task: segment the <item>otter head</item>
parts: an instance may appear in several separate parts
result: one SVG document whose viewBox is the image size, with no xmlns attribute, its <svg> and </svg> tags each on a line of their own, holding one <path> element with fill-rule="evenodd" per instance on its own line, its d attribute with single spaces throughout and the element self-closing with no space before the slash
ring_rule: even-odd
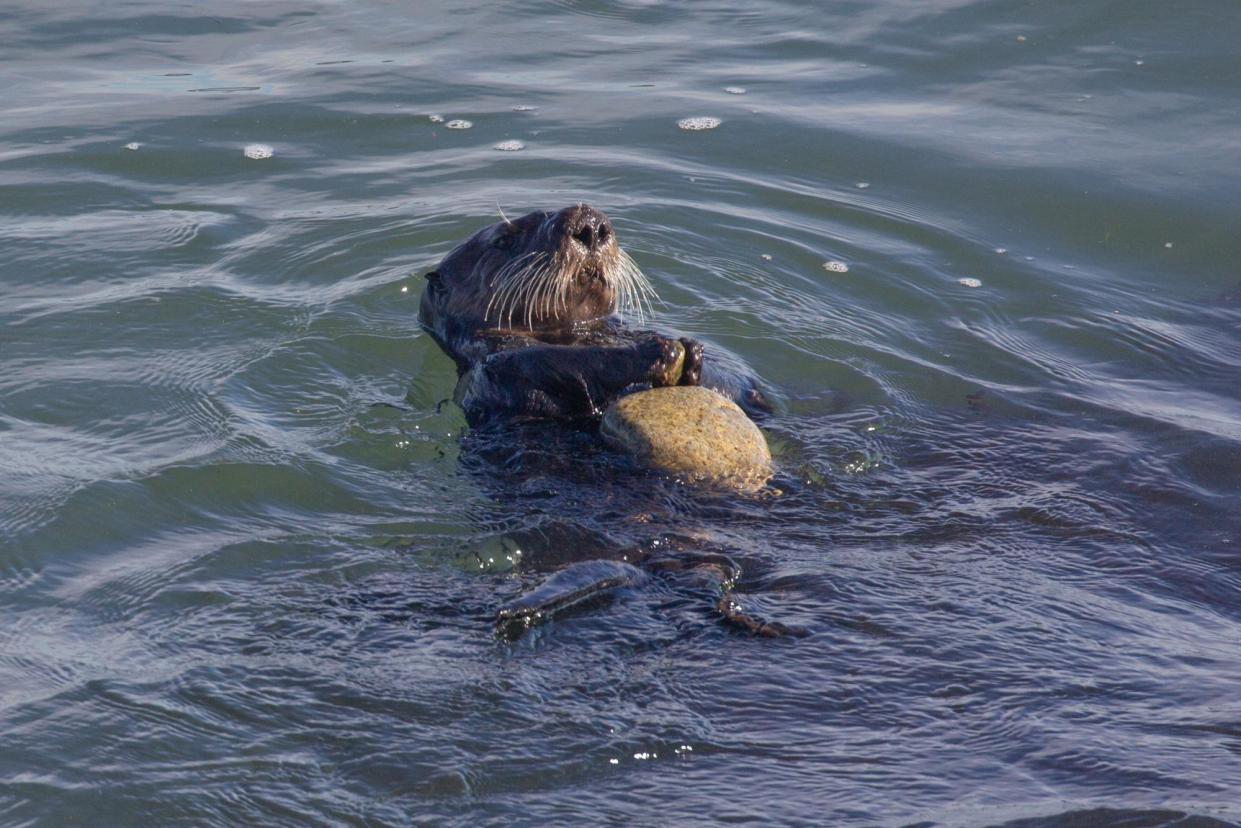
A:
<svg viewBox="0 0 1241 828">
<path fill-rule="evenodd" d="M 480 230 L 449 253 L 431 274 L 420 305 L 420 321 L 443 335 L 450 323 L 459 331 L 470 332 L 483 328 L 526 330 L 555 329 L 605 317 L 621 309 L 640 311 L 654 294 L 648 282 L 618 243 L 610 221 L 600 210 L 581 204 L 556 211 L 536 211 L 514 220 L 507 219 Z"/>
</svg>

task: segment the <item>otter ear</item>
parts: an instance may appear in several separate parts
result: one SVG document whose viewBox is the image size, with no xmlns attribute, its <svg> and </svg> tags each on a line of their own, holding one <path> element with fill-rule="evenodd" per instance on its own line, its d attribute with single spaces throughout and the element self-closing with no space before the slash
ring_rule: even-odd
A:
<svg viewBox="0 0 1241 828">
<path fill-rule="evenodd" d="M 437 271 L 433 270 L 424 274 L 424 278 L 429 282 L 434 283 L 438 283 L 440 280 L 440 275 Z"/>
</svg>

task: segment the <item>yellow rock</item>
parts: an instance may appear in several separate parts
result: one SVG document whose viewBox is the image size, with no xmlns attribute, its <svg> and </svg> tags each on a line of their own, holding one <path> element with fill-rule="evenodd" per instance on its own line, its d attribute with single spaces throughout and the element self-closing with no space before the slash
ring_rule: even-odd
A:
<svg viewBox="0 0 1241 828">
<path fill-rule="evenodd" d="M 734 402 L 709 389 L 692 385 L 655 388 L 625 396 L 608 408 L 604 415 L 600 431 L 606 442 L 615 449 L 629 453 L 640 463 L 693 481 L 751 491 L 762 488 L 772 474 L 771 457 L 766 441 L 759 429 Z"/>
</svg>

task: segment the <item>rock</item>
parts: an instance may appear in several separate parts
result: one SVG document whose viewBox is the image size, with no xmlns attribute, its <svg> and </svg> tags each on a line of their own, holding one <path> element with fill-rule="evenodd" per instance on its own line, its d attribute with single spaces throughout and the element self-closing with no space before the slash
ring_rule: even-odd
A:
<svg viewBox="0 0 1241 828">
<path fill-rule="evenodd" d="M 610 446 L 631 455 L 641 464 L 698 482 L 750 491 L 761 489 L 772 474 L 771 457 L 764 435 L 736 404 L 714 391 L 699 386 L 673 386 L 655 388 L 622 397 L 606 410 L 599 432 Z"/>
</svg>

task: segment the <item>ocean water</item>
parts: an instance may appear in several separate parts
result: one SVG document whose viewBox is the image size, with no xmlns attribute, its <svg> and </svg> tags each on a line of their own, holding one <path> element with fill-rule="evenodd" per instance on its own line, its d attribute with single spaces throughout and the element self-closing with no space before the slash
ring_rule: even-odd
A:
<svg viewBox="0 0 1241 828">
<path fill-rule="evenodd" d="M 1020 0 L 478 2 L 16 3 L 0 12 L 0 615 L 0 825 L 674 824 L 1124 826 L 1241 824 L 1241 7 L 1233 0 L 1037 3 Z M 779 410 L 764 425 L 780 471 L 763 497 L 709 495 L 663 480 L 620 476 L 591 441 L 551 430 L 545 443 L 480 447 L 451 400 L 455 369 L 415 321 L 423 274 L 460 239 L 499 216 L 585 201 L 603 209 L 662 297 L 652 324 L 735 354 L 764 379 Z M 756 639 L 725 629 L 690 583 L 665 575 L 508 642 L 493 635 L 493 612 L 563 564 L 671 536 L 702 539 L 742 564 L 738 598 L 768 617 L 809 628 L 808 639 Z M 681 129 L 685 118 L 717 118 L 712 129 Z"/>
</svg>

